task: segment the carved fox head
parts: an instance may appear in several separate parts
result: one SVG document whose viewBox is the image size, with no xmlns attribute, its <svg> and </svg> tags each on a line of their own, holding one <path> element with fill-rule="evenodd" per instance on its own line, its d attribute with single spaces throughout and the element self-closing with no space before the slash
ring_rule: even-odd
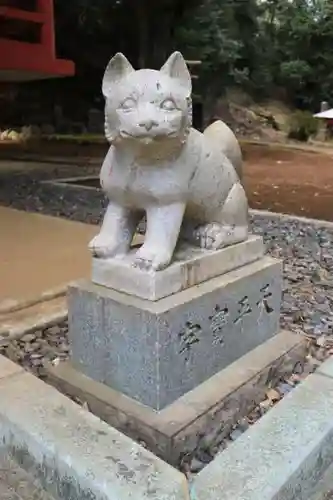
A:
<svg viewBox="0 0 333 500">
<path fill-rule="evenodd" d="M 143 144 L 169 139 L 184 142 L 191 126 L 192 118 L 191 93 L 191 78 L 183 56 L 178 52 L 174 52 L 159 71 L 148 69 L 135 71 L 124 55 L 120 53 L 116 54 L 110 61 L 105 72 L 102 85 L 102 90 L 106 100 L 105 109 L 105 131 L 107 139 L 112 143 L 118 143 L 122 141 L 138 141 Z"/>
</svg>

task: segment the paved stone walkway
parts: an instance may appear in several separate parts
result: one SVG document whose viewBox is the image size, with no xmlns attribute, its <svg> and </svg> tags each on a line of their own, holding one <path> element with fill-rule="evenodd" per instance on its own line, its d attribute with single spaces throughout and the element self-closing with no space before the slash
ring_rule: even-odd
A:
<svg viewBox="0 0 333 500">
<path fill-rule="evenodd" d="M 40 484 L 14 462 L 14 461 L 7 457 L 0 457 L 0 500 L 55 500 L 50 495 L 43 490 Z"/>
<path fill-rule="evenodd" d="M 67 303 L 65 295 L 66 287 L 69 282 L 90 276 L 91 257 L 87 247 L 89 241 L 98 231 L 98 227 L 90 224 L 85 224 L 39 214 L 21 211 L 0 206 L 1 243 L 0 248 L 0 341 L 2 336 L 14 337 L 22 331 L 33 326 L 37 328 L 45 322 L 45 318 L 56 318 L 64 316 L 67 310 Z M 57 291 L 58 296 L 52 300 L 41 301 L 43 295 Z M 135 244 L 142 242 L 142 236 L 137 235 L 134 241 Z"/>
<path fill-rule="evenodd" d="M 33 213 L 29 213 L 0 206 L 1 245 L 0 250 L 0 304 L 12 300 L 25 300 L 32 298 L 48 290 L 63 286 L 69 282 L 89 275 L 91 262 L 87 246 L 90 239 L 97 233 L 98 229 L 94 226 Z"/>
</svg>

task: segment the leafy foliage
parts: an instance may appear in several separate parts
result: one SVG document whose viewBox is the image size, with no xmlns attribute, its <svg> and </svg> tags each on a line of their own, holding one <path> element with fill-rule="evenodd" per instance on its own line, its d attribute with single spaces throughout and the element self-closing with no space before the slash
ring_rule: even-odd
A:
<svg viewBox="0 0 333 500">
<path fill-rule="evenodd" d="M 178 43 L 184 53 L 203 60 L 201 86 L 210 96 L 221 95 L 228 86 L 240 85 L 255 96 L 281 96 L 292 105 L 305 109 L 317 109 L 321 100 L 329 100 L 333 89 L 333 54 L 331 50 L 331 42 L 333 35 L 333 3 L 329 0 L 204 0 L 195 11 L 190 11 L 185 23 L 179 26 L 177 33 Z"/>
<path fill-rule="evenodd" d="M 303 111 L 299 110 L 292 114 L 290 118 L 289 126 L 289 130 L 288 137 L 295 140 L 302 141 L 306 142 L 309 138 L 317 133 L 318 129 L 318 123 L 311 113 L 307 111 Z"/>
<path fill-rule="evenodd" d="M 224 2 L 216 0 L 205 0 L 195 11 L 191 11 L 176 32 L 179 47 L 189 59 L 202 59 L 202 68 L 200 74 L 201 82 L 201 90 L 211 95 L 222 94 L 224 88 L 230 85 L 242 84 L 250 78 L 253 67 L 252 62 L 254 58 L 253 45 L 247 42 L 256 37 L 257 27 L 256 13 L 258 9 L 254 0 L 236 0 Z"/>
</svg>

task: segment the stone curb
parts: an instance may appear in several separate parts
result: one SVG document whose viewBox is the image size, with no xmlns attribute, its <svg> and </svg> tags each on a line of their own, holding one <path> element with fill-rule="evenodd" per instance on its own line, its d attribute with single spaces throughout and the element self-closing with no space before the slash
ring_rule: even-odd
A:
<svg viewBox="0 0 333 500">
<path fill-rule="evenodd" d="M 273 149 L 279 149 L 299 151 L 311 153 L 327 154 L 330 155 L 332 151 L 332 146 L 318 145 L 310 143 L 306 145 L 300 145 L 293 143 L 284 143 L 265 141 L 260 141 L 252 139 L 247 139 L 239 138 L 239 142 L 241 146 L 244 145 L 249 145 L 262 146 L 267 147 Z"/>
<path fill-rule="evenodd" d="M 0 448 L 3 453 L 8 453 L 26 470 L 38 479 L 46 491 L 62 500 L 80 500 L 84 499 L 105 500 L 189 500 L 188 484 L 185 476 L 136 443 L 73 402 L 53 388 L 27 372 L 14 363 L 0 355 L 0 400 L 7 403 L 0 406 Z"/>
<path fill-rule="evenodd" d="M 103 160 L 103 156 L 91 158 L 83 156 L 79 157 L 80 156 L 67 157 L 67 158 L 51 156 L 47 157 L 39 156 L 36 154 L 21 154 L 7 153 L 6 156 L 0 156 L 0 162 L 6 162 L 10 161 L 15 162 L 24 162 L 42 164 L 58 165 L 75 166 L 79 165 L 90 166 L 100 165 Z"/>
<path fill-rule="evenodd" d="M 7 403 L 0 406 L 0 447 L 2 452 L 9 453 L 29 472 L 36 476 L 48 492 L 61 500 L 91 498 L 95 500 L 141 500 L 190 500 L 186 477 L 127 437 L 117 431 L 5 357 L 0 356 L 0 399 Z M 225 451 L 218 456 L 191 482 L 191 497 L 200 500 L 298 500 L 307 500 L 314 486 L 333 460 L 333 356 L 319 368 L 316 374 L 311 375 Z"/>
<path fill-rule="evenodd" d="M 49 313 L 44 315 L 37 318 L 29 318 L 26 320 L 19 323 L 12 327 L 6 327 L 6 325 L 1 325 L 0 336 L 0 342 L 3 340 L 7 341 L 10 340 L 18 340 L 26 334 L 37 330 L 50 327 L 67 320 L 68 316 L 68 310 L 67 306 L 61 309 L 61 310 L 54 313 Z"/>
<path fill-rule="evenodd" d="M 333 229 L 333 222 L 328 221 L 319 219 L 315 219 L 281 213 L 274 212 L 263 210 L 250 209 L 248 214 L 255 216 L 269 217 L 275 219 L 284 220 L 288 222 L 299 222 L 304 224 L 313 225 L 317 227 L 322 227 L 328 229 Z"/>
<path fill-rule="evenodd" d="M 58 178 L 55 180 L 45 180 L 41 181 L 41 184 L 44 185 L 56 186 L 64 188 L 72 188 L 78 190 L 88 190 L 102 193 L 102 188 L 100 187 L 96 188 L 96 187 L 80 185 L 80 181 L 93 180 L 99 179 L 99 177 L 91 175 L 89 176 L 80 177 Z M 76 180 L 79 183 L 75 184 Z"/>
<path fill-rule="evenodd" d="M 66 296 L 68 287 L 72 283 L 67 283 L 66 285 L 60 286 L 53 289 L 49 289 L 36 296 L 29 299 L 17 300 L 6 300 L 0 303 L 0 315 L 8 314 L 9 313 L 18 311 L 38 304 L 42 302 L 46 302 L 59 297 Z"/>
<path fill-rule="evenodd" d="M 307 500 L 314 486 L 333 460 L 333 358 L 325 362 L 316 374 L 311 375 L 299 386 L 288 395 L 225 451 L 218 456 L 198 474 L 193 483 L 194 497 L 200 500 L 288 500 Z"/>
</svg>

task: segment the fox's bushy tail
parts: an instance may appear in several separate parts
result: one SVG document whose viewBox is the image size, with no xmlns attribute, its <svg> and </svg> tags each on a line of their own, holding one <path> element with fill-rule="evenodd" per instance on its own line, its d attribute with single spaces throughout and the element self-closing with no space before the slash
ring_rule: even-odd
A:
<svg viewBox="0 0 333 500">
<path fill-rule="evenodd" d="M 231 129 L 221 120 L 217 120 L 205 129 L 204 134 L 209 140 L 213 141 L 215 145 L 220 149 L 233 165 L 241 181 L 242 179 L 242 164 L 243 162 L 241 149 L 238 141 L 235 135 Z"/>
</svg>

